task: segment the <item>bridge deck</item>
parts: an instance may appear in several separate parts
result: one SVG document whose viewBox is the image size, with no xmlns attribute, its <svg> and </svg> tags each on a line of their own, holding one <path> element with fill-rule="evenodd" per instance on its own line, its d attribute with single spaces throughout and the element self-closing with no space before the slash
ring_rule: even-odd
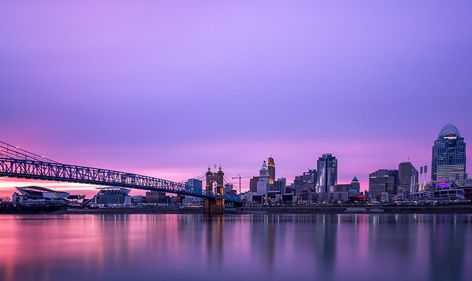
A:
<svg viewBox="0 0 472 281">
<path fill-rule="evenodd" d="M 8 157 L 0 157 L 0 177 L 8 177 L 30 179 L 65 182 L 122 187 L 145 190 L 166 192 L 202 198 L 219 199 L 234 203 L 241 203 L 241 199 L 237 196 L 231 196 L 208 194 L 195 193 L 185 190 L 184 184 L 158 178 L 112 170 L 73 165 L 59 163 L 54 161 L 43 161 L 36 159 L 19 159 Z"/>
</svg>

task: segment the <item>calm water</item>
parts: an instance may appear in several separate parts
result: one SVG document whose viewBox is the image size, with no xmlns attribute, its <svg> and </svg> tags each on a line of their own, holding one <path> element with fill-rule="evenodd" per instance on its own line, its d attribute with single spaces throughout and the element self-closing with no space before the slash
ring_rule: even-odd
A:
<svg viewBox="0 0 472 281">
<path fill-rule="evenodd" d="M 108 215 L 14 216 L 2 215 L 0 219 L 0 281 L 16 280 L 189 280 L 372 280 L 472 280 L 472 215 L 247 215 L 227 216 L 207 219 L 199 215 Z"/>
</svg>

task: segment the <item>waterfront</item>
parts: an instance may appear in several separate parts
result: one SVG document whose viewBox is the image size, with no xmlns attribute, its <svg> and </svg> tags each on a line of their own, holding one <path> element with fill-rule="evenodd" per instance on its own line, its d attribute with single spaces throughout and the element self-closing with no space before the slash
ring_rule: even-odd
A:
<svg viewBox="0 0 472 281">
<path fill-rule="evenodd" d="M 472 268 L 466 266 L 472 263 L 472 215 L 436 214 L 416 215 L 412 214 L 302 215 L 273 214 L 265 215 L 228 215 L 209 218 L 196 214 L 114 215 L 0 215 L 0 279 L 5 281 L 18 280 L 235 280 L 459 280 L 472 280 Z"/>
</svg>

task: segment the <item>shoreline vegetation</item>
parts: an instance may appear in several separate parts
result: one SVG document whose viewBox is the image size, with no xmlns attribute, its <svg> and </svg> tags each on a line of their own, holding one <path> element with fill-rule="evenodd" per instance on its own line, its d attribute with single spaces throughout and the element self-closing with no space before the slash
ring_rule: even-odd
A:
<svg viewBox="0 0 472 281">
<path fill-rule="evenodd" d="M 472 204 L 463 204 L 453 205 L 429 206 L 381 206 L 363 205 L 341 206 L 307 206 L 273 207 L 250 207 L 228 208 L 224 209 L 226 214 L 383 214 L 436 214 L 449 213 L 472 214 Z M 146 208 L 102 208 L 96 209 L 57 207 L 37 207 L 31 208 L 8 206 L 0 206 L 0 214 L 53 214 L 57 215 L 70 214 L 203 214 L 203 208 L 199 207 L 188 207 L 186 208 L 174 207 L 162 208 L 164 207 Z"/>
</svg>

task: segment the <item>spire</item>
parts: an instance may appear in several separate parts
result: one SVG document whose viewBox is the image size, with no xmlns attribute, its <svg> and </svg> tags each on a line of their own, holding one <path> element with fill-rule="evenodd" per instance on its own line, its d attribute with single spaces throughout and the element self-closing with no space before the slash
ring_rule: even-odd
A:
<svg viewBox="0 0 472 281">
<path fill-rule="evenodd" d="M 265 160 L 264 162 L 263 160 L 263 163 L 260 170 L 260 175 L 261 177 L 265 176 L 269 176 L 269 172 L 268 167 Z"/>
<path fill-rule="evenodd" d="M 208 170 L 206 173 L 207 176 L 209 176 L 213 174 L 211 171 L 211 167 L 209 165 Z"/>
</svg>

